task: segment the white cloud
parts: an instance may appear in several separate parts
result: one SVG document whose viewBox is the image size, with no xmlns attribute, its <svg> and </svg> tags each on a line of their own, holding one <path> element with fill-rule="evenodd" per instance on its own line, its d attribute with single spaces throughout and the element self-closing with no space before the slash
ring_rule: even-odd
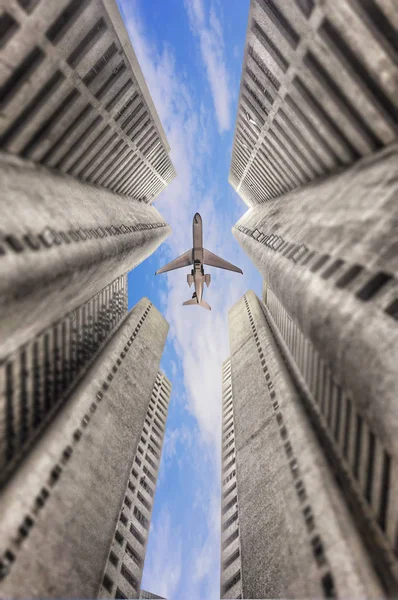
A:
<svg viewBox="0 0 398 600">
<path fill-rule="evenodd" d="M 224 50 L 224 42 L 221 22 L 217 15 L 214 5 L 211 6 L 207 25 L 205 16 L 206 12 L 203 5 L 202 0 L 185 0 L 185 5 L 192 31 L 199 41 L 200 52 L 206 71 L 207 77 L 213 100 L 219 131 L 221 133 L 230 129 L 231 123 L 231 105 L 230 80 L 226 64 L 226 60 Z"/>
<path fill-rule="evenodd" d="M 159 48 L 151 44 L 146 37 L 134 2 L 124 0 L 124 19 L 147 84 L 164 126 L 171 149 L 171 157 L 177 172 L 177 177 L 162 193 L 155 204 L 172 228 L 173 233 L 162 247 L 161 260 L 165 263 L 192 247 L 192 217 L 197 210 L 201 213 L 204 225 L 204 243 L 207 248 L 241 267 L 245 275 L 210 269 L 212 284 L 205 292 L 205 298 L 212 307 L 211 313 L 197 306 L 182 307 L 182 302 L 191 297 L 192 291 L 186 284 L 186 269 L 159 276 L 156 285 L 167 285 L 167 294 L 161 294 L 162 309 L 170 325 L 168 344 L 172 344 L 179 360 L 179 372 L 172 367 L 173 384 L 178 379 L 184 383 L 186 408 L 198 422 L 191 432 L 181 427 L 166 431 L 160 480 L 166 476 L 168 464 L 171 460 L 183 462 L 188 448 L 193 470 L 202 486 L 196 497 L 196 503 L 204 518 L 207 532 L 204 538 L 191 548 L 189 557 L 184 556 L 184 571 L 195 590 L 189 588 L 189 598 L 219 598 L 219 548 L 220 514 L 219 509 L 221 418 L 221 365 L 229 354 L 228 310 L 248 289 L 259 285 L 259 276 L 232 236 L 231 227 L 246 208 L 233 191 L 228 190 L 228 204 L 206 175 L 207 157 L 212 153 L 207 132 L 213 119 L 208 108 L 198 99 L 194 89 L 190 87 L 184 74 L 176 69 L 172 50 L 166 46 Z M 215 49 L 216 40 L 223 49 L 221 24 L 213 8 L 210 13 L 208 26 L 202 0 L 195 0 L 185 6 L 207 53 L 208 75 L 219 88 L 214 100 L 220 131 L 230 126 L 229 98 L 226 84 L 227 76 L 220 48 Z M 150 582 L 154 591 L 172 600 L 181 570 L 174 562 L 182 559 L 179 549 L 179 534 L 171 539 L 169 530 L 161 529 L 158 520 L 151 536 L 148 557 L 145 564 L 145 582 Z M 156 589 L 152 582 L 160 581 L 161 585 Z M 198 589 L 207 591 L 200 595 Z"/>
</svg>

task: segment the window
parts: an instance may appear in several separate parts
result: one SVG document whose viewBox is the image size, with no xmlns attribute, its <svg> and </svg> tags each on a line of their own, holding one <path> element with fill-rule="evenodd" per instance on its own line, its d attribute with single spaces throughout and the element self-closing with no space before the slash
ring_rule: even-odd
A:
<svg viewBox="0 0 398 600">
<path fill-rule="evenodd" d="M 134 576 L 124 564 L 122 564 L 121 571 L 122 576 L 124 577 L 129 584 L 131 586 L 136 590 L 138 591 L 138 583 Z"/>
<path fill-rule="evenodd" d="M 223 507 L 222 512 L 222 514 L 226 514 L 237 502 L 237 495 L 236 495 Z"/>
<path fill-rule="evenodd" d="M 137 553 L 127 542 L 125 551 L 128 556 L 139 566 L 143 565 L 142 564 L 142 559 L 138 553 Z"/>
<path fill-rule="evenodd" d="M 105 589 L 110 593 L 112 592 L 113 584 L 113 582 L 107 574 L 105 574 L 103 580 L 102 584 Z"/>
<path fill-rule="evenodd" d="M 240 554 L 239 548 L 237 548 L 232 554 L 232 555 L 225 560 L 223 564 L 223 570 L 227 569 L 233 562 L 239 558 Z"/>
<path fill-rule="evenodd" d="M 223 543 L 223 550 L 225 550 L 234 540 L 238 538 L 239 534 L 239 532 L 238 527 Z"/>
<path fill-rule="evenodd" d="M 149 521 L 138 508 L 138 507 L 135 506 L 133 512 L 134 516 L 143 527 L 148 530 L 149 528 Z"/>
<path fill-rule="evenodd" d="M 367 471 L 367 477 L 365 489 L 365 496 L 368 502 L 370 503 L 372 499 L 373 474 L 375 452 L 375 437 L 373 433 L 369 430 L 368 456 Z"/>
<path fill-rule="evenodd" d="M 152 482 L 156 485 L 156 480 L 155 478 L 149 470 L 144 465 L 143 470 L 144 472 Z"/>
<path fill-rule="evenodd" d="M 140 492 L 138 492 L 137 496 L 139 500 L 144 506 L 149 512 L 151 510 L 151 506 L 149 502 L 144 498 Z"/>
<path fill-rule="evenodd" d="M 153 454 L 154 454 L 155 457 L 160 458 L 159 454 L 149 443 L 148 445 L 148 450 Z"/>
<path fill-rule="evenodd" d="M 228 471 L 228 470 L 235 462 L 235 457 L 233 457 L 233 458 L 223 469 L 223 471 L 224 473 Z"/>
<path fill-rule="evenodd" d="M 321 565 L 325 564 L 326 560 L 325 559 L 323 545 L 319 536 L 317 534 L 311 541 L 315 558 L 319 565 Z"/>
<path fill-rule="evenodd" d="M 362 420 L 361 416 L 357 414 L 356 417 L 356 431 L 355 444 L 354 465 L 353 469 L 354 475 L 358 480 L 360 463 L 361 453 L 362 429 Z"/>
<path fill-rule="evenodd" d="M 148 455 L 147 453 L 145 457 L 147 461 L 155 471 L 157 470 L 157 466 L 154 462 Z"/>
<path fill-rule="evenodd" d="M 228 490 L 223 493 L 223 499 L 225 499 L 235 488 L 236 490 L 236 481 L 231 485 Z"/>
<path fill-rule="evenodd" d="M 314 529 L 315 525 L 311 507 L 310 506 L 306 506 L 303 510 L 303 512 L 306 524 L 308 530 L 311 531 Z"/>
<path fill-rule="evenodd" d="M 143 454 L 144 451 L 143 451 L 142 447 L 139 446 L 138 448 L 138 452 L 141 454 Z"/>
<path fill-rule="evenodd" d="M 140 459 L 138 459 L 140 458 L 136 456 L 135 461 L 140 467 L 142 463 Z"/>
<path fill-rule="evenodd" d="M 157 447 L 160 451 L 161 447 L 157 441 L 156 441 L 152 435 L 150 435 L 150 439 L 156 447 Z"/>
<path fill-rule="evenodd" d="M 138 478 L 138 473 L 134 470 L 136 469 L 132 469 L 132 473 L 133 477 Z"/>
<path fill-rule="evenodd" d="M 124 499 L 124 504 L 129 508 L 131 508 L 132 504 L 132 503 L 129 497 L 127 495 Z"/>
<path fill-rule="evenodd" d="M 223 523 L 222 530 L 224 531 L 230 527 L 238 518 L 238 512 L 237 510 L 234 514 Z"/>
<path fill-rule="evenodd" d="M 115 596 L 115 599 L 122 600 L 128 600 L 128 597 L 118 588 L 117 588 Z"/>
<path fill-rule="evenodd" d="M 131 491 L 134 493 L 135 491 L 135 486 L 130 482 L 132 481 L 129 481 L 128 486 L 128 487 L 130 490 Z"/>
<path fill-rule="evenodd" d="M 115 539 L 120 546 L 122 546 L 124 539 L 121 533 L 117 530 L 115 534 Z"/>
<path fill-rule="evenodd" d="M 117 567 L 119 560 L 115 553 L 111 551 L 110 553 L 109 560 L 113 566 Z"/>
<path fill-rule="evenodd" d="M 241 574 L 239 569 L 223 586 L 222 593 L 224 595 L 238 582 L 239 582 L 241 578 Z"/>
<path fill-rule="evenodd" d="M 223 481 L 223 483 L 224 485 L 233 478 L 236 474 L 236 470 L 234 469 Z"/>
<path fill-rule="evenodd" d="M 145 544 L 145 540 L 144 538 L 138 530 L 131 524 L 130 529 L 131 534 L 135 537 L 140 544 L 144 546 Z"/>
<path fill-rule="evenodd" d="M 224 460 L 225 460 L 229 459 L 230 455 L 231 457 L 235 451 L 234 447 L 233 449 L 231 449 L 228 453 L 223 459 Z"/>
<path fill-rule="evenodd" d="M 154 496 L 154 492 L 147 482 L 146 483 L 145 477 L 142 477 L 140 483 L 141 485 L 152 498 Z"/>
<path fill-rule="evenodd" d="M 123 514 L 125 513 L 121 513 L 120 515 L 120 519 L 121 523 L 125 526 L 127 526 L 128 522 L 128 521 L 127 517 Z"/>
<path fill-rule="evenodd" d="M 389 496 L 390 482 L 391 458 L 389 454 L 384 451 L 383 461 L 382 476 L 382 483 L 380 493 L 380 503 L 379 516 L 378 521 L 381 528 L 385 531 Z"/>
<path fill-rule="evenodd" d="M 164 428 L 156 419 L 155 417 L 154 422 L 154 423 L 158 429 L 162 432 L 163 432 Z M 159 416 L 158 414 L 157 416 Z"/>
</svg>

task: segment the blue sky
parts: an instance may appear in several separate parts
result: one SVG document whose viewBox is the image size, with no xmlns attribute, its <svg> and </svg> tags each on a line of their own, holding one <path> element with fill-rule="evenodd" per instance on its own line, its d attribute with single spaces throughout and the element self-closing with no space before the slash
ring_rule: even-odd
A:
<svg viewBox="0 0 398 600">
<path fill-rule="evenodd" d="M 229 353 L 228 326 L 228 309 L 249 289 L 261 294 L 261 278 L 233 237 L 230 229 L 247 208 L 228 183 L 228 176 L 249 5 L 249 0 L 118 0 L 119 8 L 171 147 L 171 156 L 178 176 L 157 199 L 154 204 L 174 230 L 172 235 L 151 257 L 129 274 L 129 302 L 130 308 L 144 295 L 150 298 L 168 320 L 170 329 L 161 366 L 172 382 L 173 386 L 142 586 L 171 600 L 212 600 L 219 597 L 221 396 L 221 365 Z M 154 271 L 192 246 L 192 218 L 196 211 L 201 213 L 204 225 L 204 246 L 244 269 L 244 276 L 208 268 L 213 282 L 204 297 L 212 307 L 211 313 L 196 307 L 181 307 L 192 294 L 186 283 L 186 269 L 154 278 Z"/>
</svg>

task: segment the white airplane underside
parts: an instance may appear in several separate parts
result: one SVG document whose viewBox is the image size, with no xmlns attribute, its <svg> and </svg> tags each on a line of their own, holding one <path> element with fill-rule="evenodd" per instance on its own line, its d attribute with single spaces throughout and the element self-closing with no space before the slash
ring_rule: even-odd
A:
<svg viewBox="0 0 398 600">
<path fill-rule="evenodd" d="M 203 294 L 204 284 L 209 287 L 211 280 L 211 275 L 204 273 L 204 265 L 237 272 L 242 274 L 242 270 L 231 263 L 214 254 L 203 247 L 202 218 L 197 212 L 193 219 L 193 248 L 175 259 L 163 267 L 156 271 L 155 275 L 181 268 L 192 266 L 191 273 L 187 275 L 187 282 L 190 288 L 193 284 L 195 288 L 192 298 L 183 303 L 183 305 L 199 305 L 211 311 L 211 307 L 203 299 Z"/>
</svg>

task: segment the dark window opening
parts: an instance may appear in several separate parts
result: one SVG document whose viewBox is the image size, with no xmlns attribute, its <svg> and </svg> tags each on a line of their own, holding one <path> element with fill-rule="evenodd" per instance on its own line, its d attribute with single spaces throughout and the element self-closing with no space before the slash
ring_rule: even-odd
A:
<svg viewBox="0 0 398 600">
<path fill-rule="evenodd" d="M 358 480 L 360 463 L 361 453 L 362 431 L 362 425 L 363 423 L 361 415 L 356 415 L 356 433 L 355 444 L 354 465 L 353 471 L 355 476 Z"/>
<path fill-rule="evenodd" d="M 369 431 L 368 459 L 367 466 L 367 476 L 365 490 L 365 496 L 368 502 L 370 503 L 372 499 L 373 474 L 375 451 L 375 437 L 373 432 Z"/>
<path fill-rule="evenodd" d="M 111 593 L 112 592 L 113 582 L 107 574 L 105 574 L 103 580 L 103 586 L 107 591 Z"/>
<path fill-rule="evenodd" d="M 374 297 L 380 290 L 383 287 L 392 279 L 392 276 L 384 272 L 379 272 L 373 277 L 358 291 L 356 295 L 359 299 L 363 301 L 367 301 Z"/>
<path fill-rule="evenodd" d="M 349 285 L 358 275 L 362 272 L 363 268 L 361 265 L 355 264 L 357 265 L 353 265 L 350 269 L 337 280 L 336 285 L 339 289 L 342 289 Z"/>
</svg>

